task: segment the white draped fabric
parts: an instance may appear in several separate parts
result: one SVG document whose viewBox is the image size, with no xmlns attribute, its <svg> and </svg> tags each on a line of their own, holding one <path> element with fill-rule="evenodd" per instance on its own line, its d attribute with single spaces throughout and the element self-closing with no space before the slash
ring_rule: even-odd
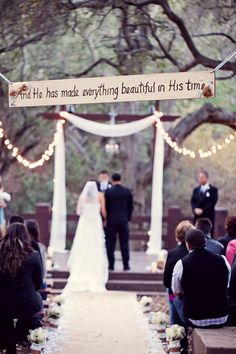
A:
<svg viewBox="0 0 236 354">
<path fill-rule="evenodd" d="M 163 204 L 163 176 L 164 154 L 164 141 L 163 136 L 157 129 L 156 133 L 155 148 L 153 166 L 152 190 L 151 211 L 151 219 L 150 236 L 147 253 L 150 254 L 157 254 L 158 250 L 162 250 L 162 226 Z"/>
<path fill-rule="evenodd" d="M 54 191 L 53 200 L 52 217 L 51 230 L 50 247 L 52 247 L 53 251 L 64 251 L 66 244 L 66 190 L 65 167 L 65 149 L 64 136 L 63 125 L 61 121 L 58 121 L 57 126 L 57 142 L 55 150 L 54 173 Z"/>
<path fill-rule="evenodd" d="M 134 122 L 121 124 L 103 124 L 85 119 L 72 114 L 67 112 L 60 112 L 60 116 L 65 119 L 78 128 L 92 134 L 105 137 L 122 137 L 135 134 L 151 126 L 156 121 L 156 116 L 152 115 L 148 117 Z"/>
<path fill-rule="evenodd" d="M 64 140 L 61 136 L 57 143 L 55 161 L 55 180 L 54 191 L 53 208 L 52 229 L 50 245 L 56 250 L 60 250 L 64 249 L 66 237 L 66 209 L 64 204 L 65 202 L 65 163 L 63 159 L 64 153 Z M 151 229 L 150 240 L 148 250 L 148 254 L 158 254 L 158 252 L 161 248 L 162 240 L 162 199 L 163 177 L 164 143 L 162 135 L 157 132 L 153 169 L 152 202 L 151 225 Z M 60 112 L 60 116 L 78 128 L 92 134 L 107 137 L 120 137 L 135 134 L 153 125 L 159 113 L 157 111 L 155 114 L 134 122 L 121 124 L 109 124 L 99 123 L 82 118 L 67 112 Z"/>
</svg>

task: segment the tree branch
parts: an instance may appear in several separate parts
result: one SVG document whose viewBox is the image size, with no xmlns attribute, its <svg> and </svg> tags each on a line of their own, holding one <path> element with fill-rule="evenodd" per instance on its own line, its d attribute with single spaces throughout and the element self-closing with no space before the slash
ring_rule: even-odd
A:
<svg viewBox="0 0 236 354">
<path fill-rule="evenodd" d="M 215 36 L 219 36 L 224 37 L 228 39 L 233 43 L 234 43 L 235 45 L 236 41 L 234 38 L 227 34 L 222 32 L 213 32 L 211 33 L 196 34 L 192 36 L 194 37 L 204 37 Z"/>
</svg>

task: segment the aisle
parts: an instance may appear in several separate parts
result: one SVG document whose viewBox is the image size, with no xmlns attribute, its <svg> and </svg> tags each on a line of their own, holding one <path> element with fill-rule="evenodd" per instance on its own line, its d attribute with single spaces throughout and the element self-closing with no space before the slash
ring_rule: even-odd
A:
<svg viewBox="0 0 236 354">
<path fill-rule="evenodd" d="M 121 292 L 108 292 L 104 293 L 84 293 L 76 294 L 67 299 L 63 307 L 63 315 L 59 329 L 60 335 L 57 341 L 57 345 L 61 349 L 53 353 L 74 354 L 126 354 L 130 353 L 135 354 L 147 354 L 148 350 L 147 335 L 147 330 L 140 327 L 140 310 L 139 305 L 136 300 L 136 295 L 131 293 Z"/>
</svg>

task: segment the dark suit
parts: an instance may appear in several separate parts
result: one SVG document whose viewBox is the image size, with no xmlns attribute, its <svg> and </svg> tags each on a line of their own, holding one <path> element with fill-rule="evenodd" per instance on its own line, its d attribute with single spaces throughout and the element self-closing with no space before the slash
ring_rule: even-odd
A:
<svg viewBox="0 0 236 354">
<path fill-rule="evenodd" d="M 124 268 L 128 268 L 129 264 L 129 236 L 128 223 L 131 219 L 133 210 L 133 199 L 131 191 L 119 184 L 117 184 L 110 188 L 105 191 L 105 202 L 107 214 L 106 242 L 109 265 L 109 269 L 113 269 L 115 260 L 114 255 L 117 233 L 119 236 L 120 248 L 121 250 Z"/>
<path fill-rule="evenodd" d="M 169 251 L 168 254 L 165 267 L 163 280 L 164 282 L 164 286 L 169 289 L 169 294 L 173 294 L 173 291 L 172 293 L 171 289 L 172 276 L 174 268 L 178 260 L 182 259 L 189 253 L 185 243 L 181 243 L 181 244 L 177 246 L 177 247 Z"/>
<path fill-rule="evenodd" d="M 218 190 L 217 188 L 210 185 L 210 188 L 203 193 L 202 191 L 201 193 L 201 186 L 197 187 L 193 190 L 191 201 L 191 206 L 193 211 L 194 217 L 194 224 L 198 218 L 208 218 L 212 223 L 214 227 L 215 217 L 215 206 L 217 202 L 218 198 Z M 203 213 L 200 215 L 196 215 L 194 211 L 195 208 L 199 208 L 203 210 Z"/>
</svg>

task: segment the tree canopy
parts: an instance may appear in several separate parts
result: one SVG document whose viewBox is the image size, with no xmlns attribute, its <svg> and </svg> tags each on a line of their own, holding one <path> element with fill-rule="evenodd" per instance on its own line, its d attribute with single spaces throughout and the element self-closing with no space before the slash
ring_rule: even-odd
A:
<svg viewBox="0 0 236 354">
<path fill-rule="evenodd" d="M 37 80 L 112 75 L 197 70 L 212 70 L 230 53 L 235 50 L 236 36 L 236 7 L 234 1 L 211 0 L 203 2 L 199 0 L 178 1 L 172 0 L 30 0 L 2 0 L 0 4 L 0 43 L 1 71 L 12 81 Z M 93 139 L 71 127 L 66 128 L 68 163 L 68 184 L 72 206 L 81 184 L 89 173 L 93 174 L 103 166 L 124 171 L 126 179 L 137 192 L 137 203 L 141 211 L 148 211 L 148 193 L 151 181 L 152 155 L 151 132 L 125 139 L 121 143 L 121 155 L 111 160 L 106 157 L 103 150 L 104 140 L 99 138 Z M 209 101 L 165 102 L 160 105 L 167 113 L 178 113 L 181 117 L 175 124 L 167 127 L 172 137 L 181 143 L 200 125 L 204 131 L 204 123 L 218 123 L 235 129 L 235 102 L 233 88 L 236 72 L 236 62 L 233 58 L 217 74 L 217 98 Z M 36 160 L 52 138 L 56 123 L 45 121 L 37 115 L 46 108 L 33 108 L 9 109 L 7 99 L 7 86 L 2 82 L 0 87 L 1 99 L 0 115 L 5 128 L 14 144 L 18 145 L 23 155 Z M 44 178 L 25 171 L 18 172 L 16 192 L 24 190 L 28 193 L 31 189 L 21 181 L 27 175 L 28 186 L 32 183 L 40 184 L 40 178 L 48 181 L 52 175 L 52 163 L 43 169 Z M 15 161 L 3 147 L 1 141 L 0 162 L 0 171 L 7 179 L 12 169 L 16 171 L 17 167 Z M 115 109 L 119 112 L 123 111 L 148 113 L 148 107 L 152 102 L 116 105 Z M 111 105 L 76 106 L 77 112 L 109 112 Z M 166 175 L 171 177 L 171 170 L 176 168 L 175 162 L 169 163 L 173 155 L 167 147 L 166 152 Z M 52 183 L 48 182 L 45 194 L 32 197 L 32 204 L 42 196 L 46 200 L 50 200 Z M 223 136 L 227 128 L 217 126 L 219 137 Z M 177 194 L 172 191 L 174 203 Z M 48 107 L 47 110 L 53 111 L 55 107 Z M 196 169 L 203 162 L 197 162 Z"/>
</svg>

